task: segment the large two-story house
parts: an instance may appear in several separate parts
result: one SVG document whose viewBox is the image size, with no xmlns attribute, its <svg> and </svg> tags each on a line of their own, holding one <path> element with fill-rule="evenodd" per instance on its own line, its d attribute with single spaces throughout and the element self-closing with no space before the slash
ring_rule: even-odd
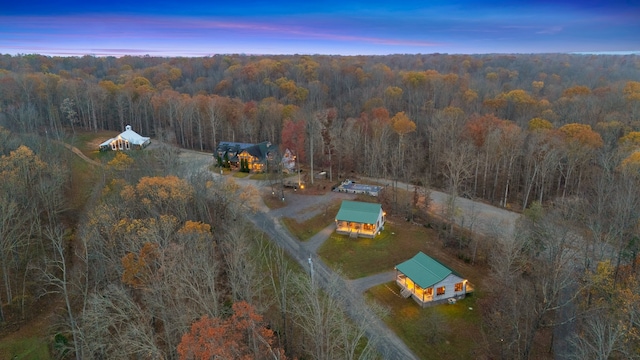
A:
<svg viewBox="0 0 640 360">
<path fill-rule="evenodd" d="M 243 167 L 252 172 L 262 172 L 266 170 L 267 162 L 274 160 L 277 153 L 277 147 L 273 145 L 270 142 L 267 141 L 256 144 L 231 142 L 222 142 L 218 145 L 214 155 L 217 160 L 219 165 L 226 166 Z"/>
</svg>

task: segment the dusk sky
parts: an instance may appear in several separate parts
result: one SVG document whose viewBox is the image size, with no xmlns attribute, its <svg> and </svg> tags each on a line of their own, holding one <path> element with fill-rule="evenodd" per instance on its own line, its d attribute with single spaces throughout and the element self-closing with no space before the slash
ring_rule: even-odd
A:
<svg viewBox="0 0 640 360">
<path fill-rule="evenodd" d="M 573 52 L 610 53 L 640 52 L 640 1 L 537 1 L 533 2 L 433 0 L 411 1 L 376 0 L 358 1 L 217 1 L 138 0 L 90 1 L 27 1 L 11 0 L 0 6 L 0 54 L 35 54 L 67 56 L 95 55 L 204 56 L 235 53 L 254 54 L 327 54 L 348 55 L 442 53 L 456 54 Z"/>
</svg>

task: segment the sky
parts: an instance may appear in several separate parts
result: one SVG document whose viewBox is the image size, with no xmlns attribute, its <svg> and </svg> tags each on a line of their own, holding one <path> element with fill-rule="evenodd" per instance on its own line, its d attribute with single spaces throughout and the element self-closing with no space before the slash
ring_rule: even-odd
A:
<svg viewBox="0 0 640 360">
<path fill-rule="evenodd" d="M 447 53 L 452 54 L 525 53 L 640 53 L 640 0 L 597 1 L 593 0 L 571 1 L 564 0 L 522 1 L 423 0 L 419 1 L 385 0 L 264 1 L 204 0 L 127 0 L 97 1 L 13 0 L 0 6 L 0 54 L 39 54 L 53 56 L 113 56 L 134 55 L 199 57 L 220 54 L 257 54 L 262 55 L 291 54 L 366 55 Z"/>
</svg>

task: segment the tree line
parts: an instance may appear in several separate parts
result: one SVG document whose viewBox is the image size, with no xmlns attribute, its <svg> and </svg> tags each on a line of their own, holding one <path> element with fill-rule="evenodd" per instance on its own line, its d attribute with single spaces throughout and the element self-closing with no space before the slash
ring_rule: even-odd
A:
<svg viewBox="0 0 640 360">
<path fill-rule="evenodd" d="M 486 340 L 481 349 L 495 359 L 545 357 L 544 347 L 579 358 L 637 358 L 638 300 L 637 280 L 640 153 L 640 59 L 636 56 L 542 55 L 492 55 L 464 56 L 435 54 L 353 57 L 307 56 L 258 57 L 234 55 L 199 58 L 106 57 L 58 58 L 33 55 L 0 57 L 0 121 L 5 126 L 1 169 L 9 189 L 43 189 L 35 193 L 25 190 L 3 202 L 2 243 L 3 303 L 24 306 L 42 291 L 66 293 L 67 325 L 77 352 L 98 357 L 157 355 L 177 358 L 182 337 L 203 314 L 216 321 L 197 323 L 215 330 L 233 320 L 232 303 L 268 304 L 262 287 L 270 284 L 280 317 L 270 323 L 278 340 L 272 343 L 268 333 L 257 331 L 248 341 L 284 349 L 285 356 L 342 357 L 363 344 L 356 327 L 333 332 L 343 337 L 328 339 L 325 326 L 311 326 L 309 312 L 344 323 L 344 314 L 325 312 L 334 305 L 288 271 L 284 261 L 270 267 L 268 280 L 256 266 L 269 250 L 250 247 L 260 235 L 240 231 L 241 214 L 252 200 L 234 184 L 179 178 L 177 155 L 169 151 L 155 153 L 153 161 L 135 161 L 135 173 L 130 159 L 122 154 L 113 158 L 78 229 L 53 226 L 67 205 L 59 196 L 73 182 L 66 161 L 46 140 L 73 136 L 76 130 L 123 130 L 126 123 L 142 134 L 193 149 L 212 151 L 219 141 L 257 142 L 267 140 L 288 147 L 312 169 L 323 169 L 336 179 L 358 174 L 393 179 L 444 189 L 453 196 L 444 216 L 456 216 L 456 196 L 465 196 L 525 212 L 513 239 L 485 239 L 492 284 L 481 304 Z M 86 271 L 68 271 L 69 255 L 61 245 L 77 237 L 82 251 L 70 257 Z M 316 297 L 318 304 L 302 309 L 290 301 L 291 296 Z M 27 281 L 35 265 L 47 286 Z M 28 135 L 24 149 L 9 131 Z M 216 261 L 210 269 L 198 264 L 205 259 Z M 258 306 L 259 314 L 270 309 Z"/>
<path fill-rule="evenodd" d="M 604 166 L 619 166 L 635 151 L 634 141 L 640 107 L 640 60 L 635 56 L 541 55 L 468 55 L 423 55 L 363 56 L 347 57 L 323 56 L 279 56 L 267 57 L 232 55 L 200 58 L 104 57 L 65 58 L 30 55 L 0 57 L 0 120 L 8 130 L 60 137 L 73 130 L 123 130 L 128 123 L 140 134 L 172 142 L 186 148 L 210 151 L 221 141 L 256 142 L 267 141 L 292 147 L 305 163 L 343 178 L 353 173 L 425 183 L 459 194 L 480 198 L 504 207 L 526 208 L 535 200 L 544 202 L 560 195 L 579 195 Z M 607 152 L 617 164 L 594 164 L 596 154 Z M 401 112 L 405 126 L 395 120 Z"/>
</svg>

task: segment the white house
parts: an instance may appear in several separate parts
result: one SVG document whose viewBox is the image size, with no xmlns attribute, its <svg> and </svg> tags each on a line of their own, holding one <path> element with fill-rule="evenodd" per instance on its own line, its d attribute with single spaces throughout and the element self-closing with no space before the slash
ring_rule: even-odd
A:
<svg viewBox="0 0 640 360">
<path fill-rule="evenodd" d="M 434 259 L 421 252 L 420 252 L 412 258 L 396 266 L 396 283 L 401 287 L 401 295 L 406 298 L 410 296 L 419 304 L 423 307 L 432 304 L 441 303 L 453 299 L 464 298 L 466 294 L 472 292 L 473 290 L 469 282 L 460 275 Z"/>
<path fill-rule="evenodd" d="M 99 151 L 115 150 L 122 150 L 141 149 L 147 146 L 150 142 L 150 137 L 144 137 L 133 131 L 130 125 L 127 125 L 125 131 L 120 134 L 116 137 L 108 140 L 99 145 Z"/>
<path fill-rule="evenodd" d="M 378 232 L 384 228 L 385 214 L 381 207 L 381 204 L 344 200 L 335 218 L 336 226 L 336 232 L 339 234 L 347 234 L 351 237 L 368 237 L 373 238 Z"/>
<path fill-rule="evenodd" d="M 296 162 L 296 156 L 287 148 L 284 153 L 282 157 L 282 161 L 283 169 L 286 173 L 291 173 L 295 172 Z"/>
</svg>

